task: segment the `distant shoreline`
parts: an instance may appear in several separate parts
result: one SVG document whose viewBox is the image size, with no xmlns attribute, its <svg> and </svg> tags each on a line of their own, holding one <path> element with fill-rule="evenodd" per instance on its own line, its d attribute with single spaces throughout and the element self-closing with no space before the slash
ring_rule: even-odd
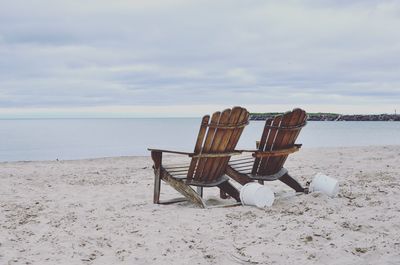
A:
<svg viewBox="0 0 400 265">
<path fill-rule="evenodd" d="M 334 113 L 308 113 L 308 120 L 311 121 L 400 121 L 400 114 L 387 114 L 365 115 L 346 115 Z M 283 113 L 250 113 L 250 120 L 258 120 L 262 121 Z"/>
</svg>

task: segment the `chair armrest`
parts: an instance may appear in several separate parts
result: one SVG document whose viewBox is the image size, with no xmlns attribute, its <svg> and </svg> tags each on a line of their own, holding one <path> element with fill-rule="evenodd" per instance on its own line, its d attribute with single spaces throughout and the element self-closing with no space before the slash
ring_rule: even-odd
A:
<svg viewBox="0 0 400 265">
<path fill-rule="evenodd" d="M 235 150 L 231 152 L 221 153 L 203 153 L 191 155 L 189 155 L 189 157 L 196 158 L 214 158 L 221 157 L 219 158 L 229 157 L 237 155 L 241 155 L 239 154 L 243 153 L 239 150 Z"/>
<path fill-rule="evenodd" d="M 162 154 L 165 153 L 170 153 L 184 155 L 192 156 L 194 154 L 192 153 L 184 152 L 169 150 L 165 150 L 148 148 L 148 151 L 151 151 L 151 156 L 154 163 L 154 169 L 159 172 L 161 170 L 162 164 Z"/>
<path fill-rule="evenodd" d="M 299 151 L 299 150 L 301 147 L 301 145 L 295 144 L 297 145 L 293 145 L 293 147 L 282 149 L 275 150 L 271 151 L 258 151 L 254 153 L 253 152 L 253 157 L 263 158 L 264 157 L 284 156 L 286 155 L 286 156 L 292 153 Z"/>
<path fill-rule="evenodd" d="M 167 153 L 178 154 L 191 156 L 195 154 L 194 153 L 184 152 L 179 151 L 169 150 L 156 149 L 148 148 L 148 151 L 159 153 Z"/>
<path fill-rule="evenodd" d="M 239 152 L 245 152 L 249 153 L 263 154 L 260 156 L 278 156 L 292 153 L 298 151 L 302 146 L 302 144 L 295 144 L 290 148 L 280 149 L 272 151 L 268 151 L 252 150 L 251 149 L 249 150 L 243 149 L 245 150 L 236 150 Z M 259 156 L 258 154 L 257 156 Z"/>
</svg>

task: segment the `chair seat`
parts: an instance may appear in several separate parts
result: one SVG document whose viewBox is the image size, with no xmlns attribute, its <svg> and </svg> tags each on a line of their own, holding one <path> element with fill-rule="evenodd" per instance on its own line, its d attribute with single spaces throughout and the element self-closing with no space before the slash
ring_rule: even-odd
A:
<svg viewBox="0 0 400 265">
<path fill-rule="evenodd" d="M 255 158 L 251 156 L 242 156 L 241 158 L 234 160 L 229 161 L 229 166 L 239 173 L 247 175 L 250 179 L 255 180 L 273 181 L 278 179 L 284 175 L 289 172 L 284 168 L 282 168 L 277 172 L 273 174 L 267 175 L 256 175 L 252 174 L 252 170 Z"/>
<path fill-rule="evenodd" d="M 183 163 L 185 164 L 181 164 L 167 165 L 163 166 L 164 170 L 172 177 L 176 179 L 184 179 L 188 176 L 187 175 L 189 168 L 189 163 Z"/>
<path fill-rule="evenodd" d="M 235 159 L 232 158 L 229 163 L 229 166 L 239 173 L 248 175 L 251 174 L 255 158 L 250 155 L 245 155 Z"/>
<path fill-rule="evenodd" d="M 224 175 L 218 178 L 208 182 L 200 180 L 190 179 L 192 180 L 187 180 L 187 175 L 189 167 L 189 164 L 179 164 L 177 165 L 173 165 L 165 166 L 164 169 L 172 178 L 185 181 L 185 184 L 194 186 L 209 187 L 214 187 L 229 180 L 229 177 L 228 177 Z"/>
</svg>

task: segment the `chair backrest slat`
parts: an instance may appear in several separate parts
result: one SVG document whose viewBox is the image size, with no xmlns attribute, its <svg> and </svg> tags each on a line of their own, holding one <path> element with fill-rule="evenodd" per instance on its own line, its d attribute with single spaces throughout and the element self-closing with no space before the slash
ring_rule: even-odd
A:
<svg viewBox="0 0 400 265">
<path fill-rule="evenodd" d="M 265 128 L 267 132 L 264 132 L 267 136 L 266 142 L 264 146 L 259 148 L 260 151 L 269 151 L 273 150 L 274 144 L 276 139 L 279 132 L 279 130 L 275 127 L 279 127 L 283 118 L 283 115 L 280 115 L 271 120 L 269 125 L 274 126 L 268 130 L 267 125 L 267 121 Z M 254 174 L 259 174 L 260 171 L 263 172 L 263 170 L 268 164 L 270 157 L 266 157 L 264 158 L 259 160 L 259 163 Z"/>
<path fill-rule="evenodd" d="M 199 153 L 209 153 L 209 151 L 211 147 L 214 135 L 217 129 L 217 128 L 213 126 L 214 127 L 208 127 L 204 143 Z M 200 179 L 202 175 L 207 158 L 200 158 L 197 163 L 198 163 L 195 171 L 194 176 L 187 176 L 188 179 L 194 178 L 195 179 Z M 217 125 L 219 121 L 221 113 L 219 112 L 215 112 L 212 116 L 211 118 L 210 125 Z"/>
<path fill-rule="evenodd" d="M 209 151 L 211 153 L 223 153 L 225 150 L 224 142 L 223 141 L 225 134 L 228 130 L 231 131 L 231 129 L 227 129 L 217 128 L 217 129 L 214 136 L 212 145 Z M 204 173 L 202 177 L 203 180 L 208 181 L 214 179 L 215 168 L 217 159 L 208 158 L 205 164 L 204 169 Z M 228 124 L 229 118 L 231 113 L 231 109 L 225 109 L 221 114 L 219 122 L 219 125 L 223 125 Z"/>
<path fill-rule="evenodd" d="M 299 129 L 293 130 L 289 130 L 286 134 L 286 138 L 283 139 L 281 148 L 288 148 L 294 145 L 297 138 L 302 128 L 302 127 L 297 128 Z M 290 122 L 290 126 L 304 125 L 306 121 L 307 117 L 307 116 L 306 112 L 300 109 L 294 109 L 292 118 Z M 282 168 L 288 156 L 289 155 L 284 155 L 282 156 L 278 156 L 276 159 L 276 166 L 274 171 L 279 170 Z"/>
<path fill-rule="evenodd" d="M 240 108 L 234 108 L 232 111 L 231 118 L 230 122 L 234 124 L 240 124 L 247 123 L 249 119 L 249 113 L 246 109 Z M 233 130 L 231 130 L 231 134 L 226 147 L 228 151 L 233 151 L 236 147 L 237 144 L 244 129 L 244 126 L 239 126 L 241 127 L 237 127 Z M 225 172 L 226 167 L 228 164 L 230 157 L 226 157 L 219 161 L 219 168 L 218 174 L 224 174 Z"/>
<path fill-rule="evenodd" d="M 232 109 L 227 109 L 222 112 L 223 113 L 217 112 L 212 115 L 210 123 L 206 126 L 205 130 L 202 126 L 200 129 L 199 135 L 194 152 L 196 154 L 216 154 L 231 153 L 235 148 L 245 124 L 248 122 L 249 114 L 246 109 L 239 107 L 235 107 Z M 192 158 L 187 177 L 188 180 L 193 179 L 197 181 L 210 182 L 222 176 L 225 172 L 225 168 L 230 157 L 208 157 Z M 199 143 L 203 142 L 204 138 L 204 143 L 199 147 Z M 203 139 L 199 140 L 201 136 Z"/>
<path fill-rule="evenodd" d="M 205 115 L 202 120 L 202 121 L 195 146 L 194 151 L 195 154 L 198 154 L 201 150 L 206 132 L 207 132 L 207 128 L 210 117 L 209 115 Z M 198 159 L 197 158 L 193 158 L 191 161 L 188 172 L 188 176 L 193 176 L 194 171 L 195 171 Z"/>
<path fill-rule="evenodd" d="M 293 111 L 285 113 L 286 114 L 275 117 L 272 122 L 268 121 L 271 126 L 269 129 L 266 121 L 266 129 L 269 131 L 266 143 L 263 149 L 261 146 L 259 149 L 261 151 L 273 151 L 291 147 L 293 146 L 301 129 L 301 126 L 298 126 L 304 124 L 307 118 L 305 111 L 298 109 L 294 109 Z M 257 170 L 253 171 L 253 174 L 262 175 L 271 175 L 277 173 L 283 166 L 288 156 L 287 154 L 279 156 L 271 157 L 265 157 L 260 159 L 259 165 Z M 293 127 L 299 127 L 294 129 Z M 265 134 L 265 130 L 263 134 Z"/>
<path fill-rule="evenodd" d="M 215 151 L 221 153 L 234 151 L 234 150 L 239 139 L 234 131 L 243 130 L 243 127 L 234 126 L 240 124 L 242 111 L 246 113 L 248 112 L 242 108 L 237 107 L 229 111 L 229 116 L 225 120 L 222 114 L 220 125 L 226 124 L 225 128 L 230 128 L 228 129 L 221 129 L 220 134 L 215 136 L 220 139 L 218 139 L 218 145 L 215 145 L 215 149 L 211 150 L 211 152 Z M 222 157 L 208 162 L 211 164 L 210 168 L 208 172 L 208 176 L 207 181 L 223 175 L 228 161 L 231 157 Z"/>
</svg>

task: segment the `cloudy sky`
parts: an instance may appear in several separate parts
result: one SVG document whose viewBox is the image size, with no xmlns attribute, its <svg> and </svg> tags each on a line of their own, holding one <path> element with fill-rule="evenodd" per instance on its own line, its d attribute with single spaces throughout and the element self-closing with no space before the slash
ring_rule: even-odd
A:
<svg viewBox="0 0 400 265">
<path fill-rule="evenodd" d="M 400 111 L 400 1 L 370 0 L 293 1 L 171 0 L 149 1 L 129 0 L 58 0 L 0 0 L 0 117 L 15 116 L 194 116 L 233 105 L 241 105 L 258 112 L 281 111 L 298 106 L 310 111 L 353 113 L 378 113 Z"/>
</svg>

